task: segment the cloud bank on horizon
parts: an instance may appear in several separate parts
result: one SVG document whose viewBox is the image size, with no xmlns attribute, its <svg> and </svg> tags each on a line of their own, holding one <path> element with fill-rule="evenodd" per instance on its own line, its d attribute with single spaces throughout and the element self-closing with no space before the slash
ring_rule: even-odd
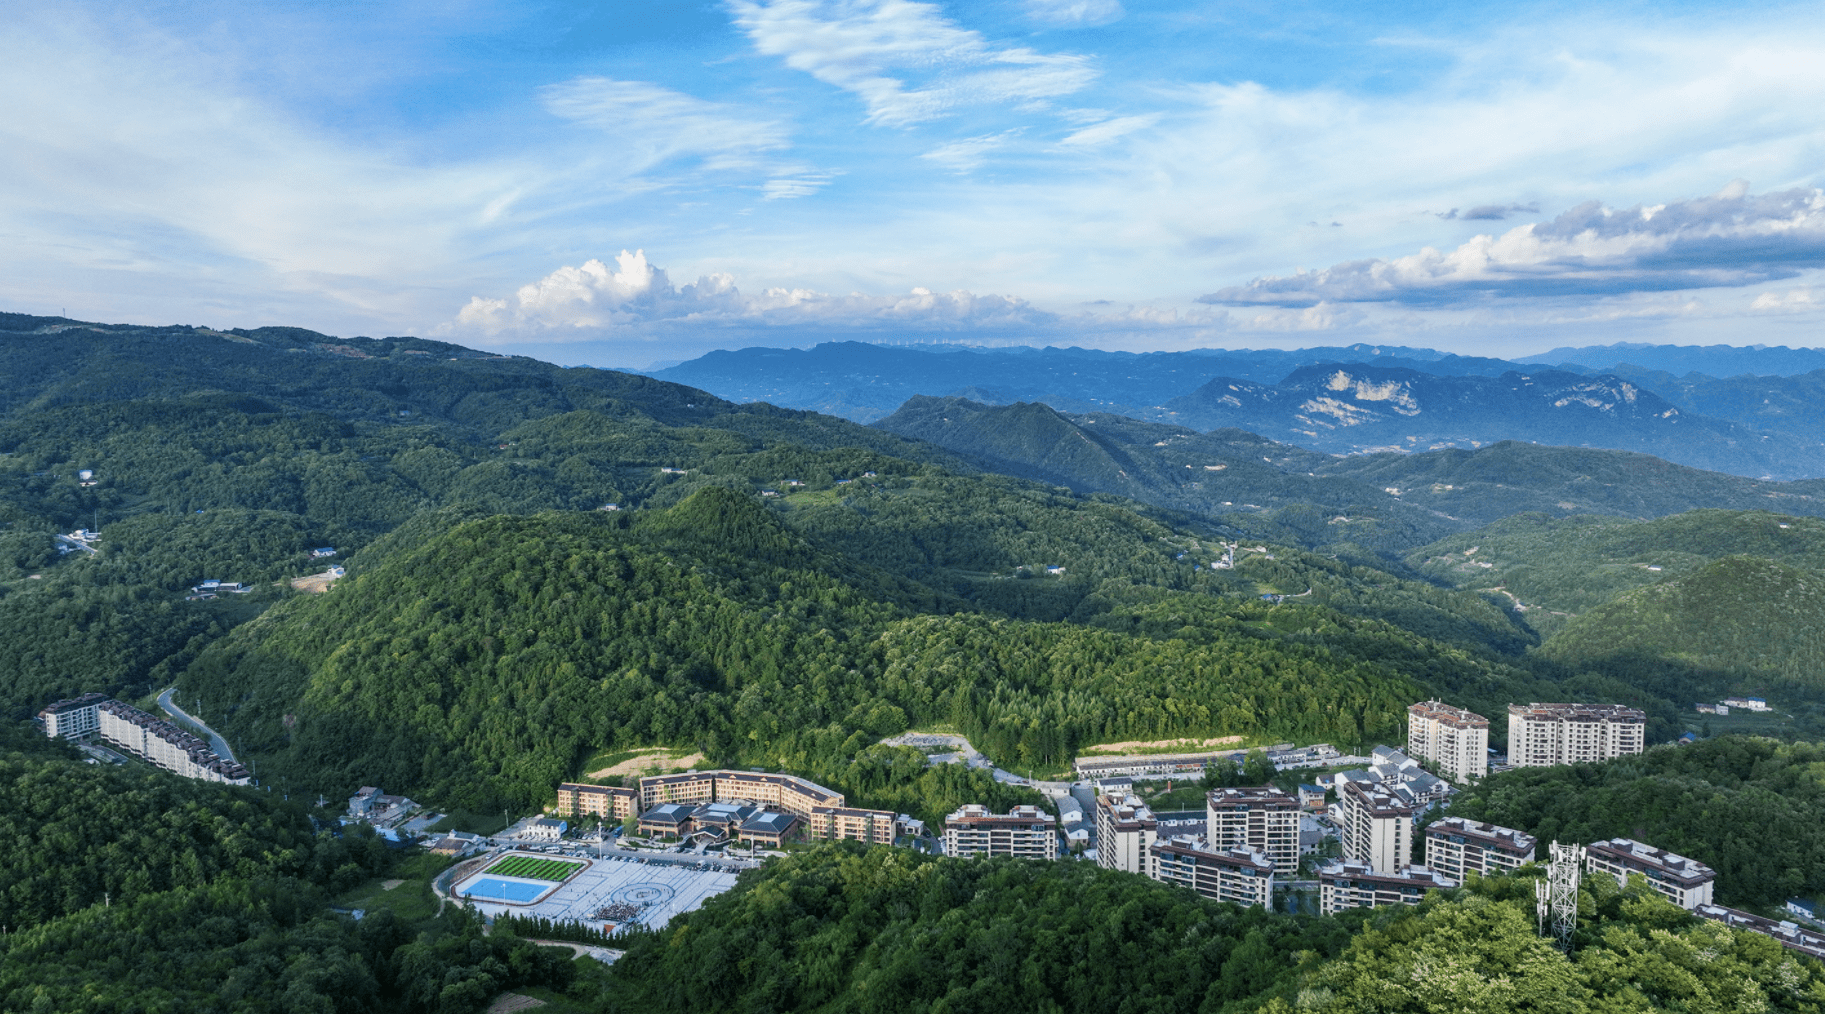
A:
<svg viewBox="0 0 1825 1014">
<path fill-rule="evenodd" d="M 1422 342 L 1457 351 L 1508 355 L 1577 342 L 1653 341 L 1818 344 L 1825 296 L 1825 27 L 1808 8 L 1781 4 L 1659 8 L 1650 20 L 1633 4 L 1416 10 L 1293 0 L 1263 19 L 1199 0 L 1022 0 L 972 5 L 904 0 L 752 0 L 627 6 L 496 0 L 368 6 L 198 2 L 114 7 L 26 0 L 0 39 L 0 301 L 6 309 L 110 319 L 248 326 L 286 322 L 338 333 L 430 333 L 579 362 L 638 362 L 742 344 L 798 344 L 835 337 L 1070 344 L 1139 349 L 1342 340 Z"/>
</svg>

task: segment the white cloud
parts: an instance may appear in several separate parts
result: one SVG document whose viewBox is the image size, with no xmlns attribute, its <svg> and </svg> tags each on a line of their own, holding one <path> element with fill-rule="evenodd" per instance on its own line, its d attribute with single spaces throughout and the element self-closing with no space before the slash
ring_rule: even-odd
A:
<svg viewBox="0 0 1825 1014">
<path fill-rule="evenodd" d="M 990 152 L 1002 147 L 1020 131 L 1015 129 L 1006 131 L 954 141 L 922 154 L 918 157 L 937 164 L 954 173 L 965 174 L 979 167 L 985 160 Z"/>
<path fill-rule="evenodd" d="M 1164 114 L 1152 113 L 1113 118 L 1081 128 L 1061 140 L 1059 145 L 1076 148 L 1094 148 L 1106 145 L 1128 134 L 1152 127 L 1160 121 Z"/>
<path fill-rule="evenodd" d="M 936 119 L 964 106 L 1031 102 L 1073 93 L 1085 87 L 1097 74 L 1087 57 L 1070 54 L 1043 54 L 1026 47 L 994 46 L 979 33 L 956 26 L 936 5 L 905 0 L 729 0 L 735 19 L 761 54 L 783 57 L 787 65 L 855 95 L 867 106 L 867 121 L 896 127 Z"/>
<path fill-rule="evenodd" d="M 1500 236 L 1478 235 L 1448 253 L 1429 247 L 1406 257 L 1345 262 L 1320 271 L 1260 278 L 1200 298 L 1210 303 L 1309 306 L 1326 301 L 1448 303 L 1502 296 L 1590 295 L 1747 285 L 1796 275 L 1801 269 L 1825 265 L 1825 190 L 1795 189 L 1751 197 L 1740 180 L 1711 197 L 1617 211 L 1589 201 L 1548 222 L 1522 225 Z"/>
<path fill-rule="evenodd" d="M 1111 23 L 1123 17 L 1126 13 L 1119 0 L 1025 0 L 1024 9 L 1029 18 L 1042 24 L 1065 27 L 1093 27 Z"/>
<path fill-rule="evenodd" d="M 755 153 L 787 147 L 788 135 L 785 125 L 731 105 L 710 102 L 646 82 L 619 80 L 601 77 L 580 77 L 541 89 L 543 106 L 554 115 L 603 131 L 628 162 L 641 169 L 684 155 L 704 156 L 713 165 L 725 166 L 744 162 Z"/>
<path fill-rule="evenodd" d="M 763 199 L 767 201 L 799 198 L 813 195 L 832 182 L 836 173 L 797 172 L 772 178 L 762 185 Z"/>
<path fill-rule="evenodd" d="M 919 287 L 904 295 L 874 296 L 855 293 L 842 297 L 807 289 L 766 288 L 751 296 L 741 292 L 728 274 L 705 275 L 693 284 L 675 287 L 664 270 L 648 263 L 643 251 L 620 253 L 613 267 L 593 259 L 578 267 L 567 266 L 520 288 L 512 299 L 476 296 L 460 311 L 450 331 L 472 330 L 491 336 L 550 338 L 553 331 L 571 331 L 586 339 L 606 330 L 685 324 L 719 327 L 828 327 L 889 330 L 976 330 L 1021 329 L 1054 325 L 1058 318 L 1017 298 L 958 291 L 941 294 Z"/>
<path fill-rule="evenodd" d="M 1751 311 L 1776 311 L 1802 309 L 1811 309 L 1816 303 L 1814 292 L 1811 287 L 1791 289 L 1784 293 L 1772 292 L 1762 292 L 1751 302 Z"/>
</svg>

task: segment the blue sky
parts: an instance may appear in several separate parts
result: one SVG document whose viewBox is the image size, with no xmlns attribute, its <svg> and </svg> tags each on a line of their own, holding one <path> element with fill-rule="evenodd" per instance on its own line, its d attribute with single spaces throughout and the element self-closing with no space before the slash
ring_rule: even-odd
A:
<svg viewBox="0 0 1825 1014">
<path fill-rule="evenodd" d="M 291 323 L 342 335 L 420 334 L 571 363 L 642 366 L 719 348 L 843 339 L 1080 345 L 1138 350 L 1395 342 L 1496 356 L 1610 341 L 1825 345 L 1825 24 L 1815 5 L 1271 3 L 1143 3 L 1138 0 L 738 0 L 620 3 L 192 2 L 14 5 L 0 51 L 0 306 L 93 319 L 238 327 Z"/>
</svg>

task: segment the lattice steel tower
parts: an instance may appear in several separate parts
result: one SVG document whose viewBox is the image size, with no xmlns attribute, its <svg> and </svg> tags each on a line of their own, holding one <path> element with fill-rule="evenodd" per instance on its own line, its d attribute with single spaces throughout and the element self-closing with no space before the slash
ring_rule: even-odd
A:
<svg viewBox="0 0 1825 1014">
<path fill-rule="evenodd" d="M 1546 935 L 1550 923 L 1551 934 L 1558 948 L 1569 954 L 1577 919 L 1578 891 L 1585 848 L 1576 844 L 1562 845 L 1555 840 L 1550 847 L 1551 862 L 1546 880 L 1536 881 L 1536 906 L 1540 934 Z"/>
</svg>

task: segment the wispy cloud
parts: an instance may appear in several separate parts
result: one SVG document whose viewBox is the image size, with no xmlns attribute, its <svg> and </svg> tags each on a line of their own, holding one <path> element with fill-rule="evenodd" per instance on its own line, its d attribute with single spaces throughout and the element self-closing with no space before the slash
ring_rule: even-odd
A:
<svg viewBox="0 0 1825 1014">
<path fill-rule="evenodd" d="M 1066 147 L 1085 149 L 1101 147 L 1129 134 L 1155 126 L 1164 116 L 1160 113 L 1145 114 L 1116 117 L 1081 128 L 1062 139 L 1059 144 Z"/>
<path fill-rule="evenodd" d="M 594 77 L 580 77 L 541 89 L 542 104 L 551 114 L 604 132 L 628 162 L 643 169 L 683 156 L 705 157 L 714 167 L 749 163 L 754 154 L 787 147 L 789 136 L 785 124 L 733 105 L 711 102 L 646 82 Z"/>
<path fill-rule="evenodd" d="M 1395 302 L 1443 304 L 1497 297 L 1592 295 L 1746 285 L 1795 276 L 1801 269 L 1825 266 L 1825 191 L 1801 188 L 1751 197 L 1740 180 L 1711 197 L 1617 210 L 1589 201 L 1547 222 L 1523 225 L 1500 236 L 1480 235 L 1446 253 L 1429 247 L 1406 257 L 1345 262 L 1324 270 L 1258 279 L 1200 297 L 1206 303 L 1312 306 L 1325 302 Z"/>
<path fill-rule="evenodd" d="M 962 107 L 1027 102 L 1066 95 L 1084 88 L 1097 74 L 1088 57 L 1071 54 L 1045 54 L 1026 47 L 993 45 L 981 33 L 959 27 L 934 4 L 891 0 L 730 0 L 729 8 L 760 54 L 783 57 L 786 65 L 860 97 L 867 110 L 867 122 L 899 127 L 942 117 Z"/>
<path fill-rule="evenodd" d="M 1119 0 L 1025 0 L 1024 9 L 1027 16 L 1034 21 L 1049 26 L 1074 27 L 1094 27 L 1111 23 L 1123 17 L 1126 13 Z"/>
<path fill-rule="evenodd" d="M 1011 138 L 1021 132 L 1017 128 L 994 134 L 983 135 L 947 143 L 920 155 L 921 159 L 932 162 L 958 174 L 965 174 L 979 167 L 993 151 L 1006 145 Z"/>
</svg>

